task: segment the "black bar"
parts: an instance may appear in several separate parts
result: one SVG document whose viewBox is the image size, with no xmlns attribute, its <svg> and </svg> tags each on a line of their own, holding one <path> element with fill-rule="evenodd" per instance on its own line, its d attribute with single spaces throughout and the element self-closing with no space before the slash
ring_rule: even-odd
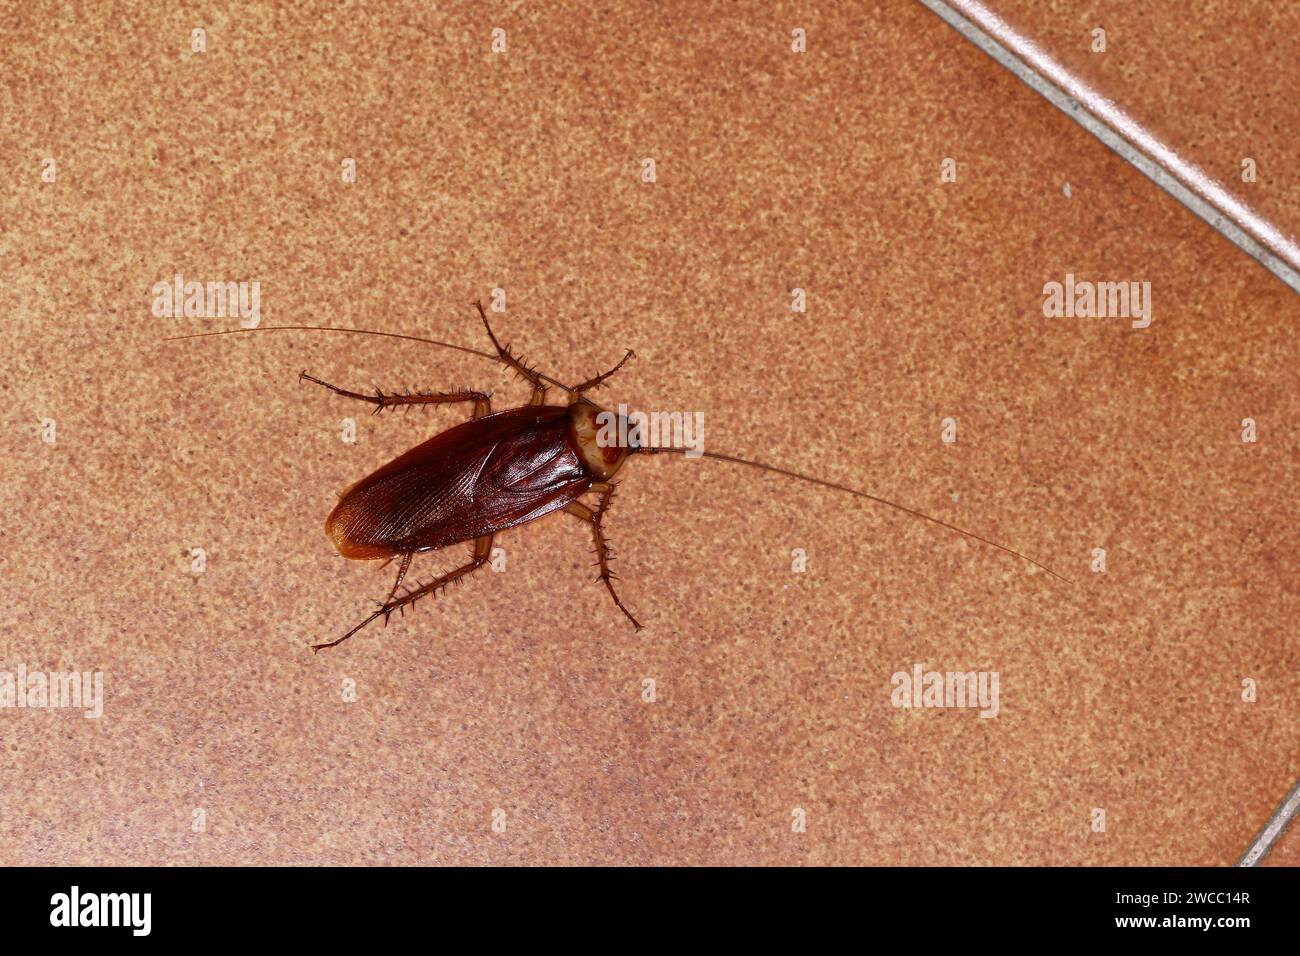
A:
<svg viewBox="0 0 1300 956">
<path fill-rule="evenodd" d="M 399 934 L 451 943 L 450 933 L 468 932 L 481 942 L 499 941 L 504 934 L 532 932 L 534 945 L 554 937 L 658 938 L 664 946 L 687 924 L 761 942 L 778 929 L 798 933 L 800 938 L 901 939 L 925 948 L 925 940 L 966 938 L 968 942 L 1132 940 L 1136 943 L 1210 941 L 1217 947 L 1296 937 L 1297 871 L 1285 868 L 1017 869 L 606 869 L 503 869 L 50 868 L 0 870 L 0 920 L 6 944 L 20 941 L 146 944 L 153 941 L 212 945 L 284 938 L 300 944 L 370 943 Z M 118 926 L 54 926 L 51 921 L 70 923 L 74 885 L 79 905 L 78 922 L 118 914 Z M 119 897 L 132 893 L 148 895 L 148 934 L 144 936 L 144 897 Z"/>
</svg>

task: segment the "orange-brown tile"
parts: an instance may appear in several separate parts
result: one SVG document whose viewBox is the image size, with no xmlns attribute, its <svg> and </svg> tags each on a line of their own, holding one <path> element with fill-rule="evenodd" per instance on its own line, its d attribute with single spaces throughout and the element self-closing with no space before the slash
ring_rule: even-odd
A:
<svg viewBox="0 0 1300 956">
<path fill-rule="evenodd" d="M 1293 68 L 1294 48 L 1290 39 L 1300 33 L 1300 6 L 1252 0 L 1168 0 L 1154 5 L 1113 0 L 974 0 L 1030 39 L 1064 67 L 1106 97 L 1185 160 L 1200 168 L 1239 201 L 1249 205 L 1293 242 L 1300 233 L 1300 180 L 1296 176 L 1297 154 L 1293 130 L 1300 126 L 1300 73 Z M 958 6 L 969 9 L 966 0 L 958 0 Z"/>
<path fill-rule="evenodd" d="M 353 13 L 238 6 L 208 21 L 209 52 L 187 54 L 192 16 L 129 4 L 121 15 L 11 13 L 3 50 L 3 394 L 0 661 L 104 671 L 108 698 L 99 721 L 64 712 L 0 712 L 0 861 L 7 863 L 1231 863 L 1293 782 L 1299 661 L 1295 646 L 1296 296 L 916 4 L 749 6 L 719 12 L 683 4 L 483 15 L 394 6 Z M 634 346 L 638 357 L 603 396 L 640 407 L 704 411 L 709 445 L 848 481 L 1028 551 L 1071 577 L 1065 586 L 1005 555 L 879 507 L 714 462 L 632 461 L 609 521 L 627 600 L 648 626 L 636 635 L 591 580 L 585 528 L 559 517 L 502 536 L 509 566 L 319 657 L 304 645 L 349 626 L 388 585 L 389 574 L 335 557 L 321 529 L 337 490 L 462 414 L 449 409 L 378 418 L 295 380 L 301 368 L 349 386 L 494 387 L 500 403 L 525 391 L 485 361 L 417 345 L 281 334 L 163 344 L 162 336 L 224 323 L 152 318 L 150 286 L 176 273 L 262 283 L 264 324 L 331 322 L 482 344 L 469 302 L 502 285 L 510 297 L 499 329 L 533 360 L 566 376 L 590 373 Z M 889 678 L 913 666 L 999 671 L 1001 715 L 893 708 Z M 1044 319 L 1042 286 L 1067 274 L 1153 283 L 1154 322 Z M 790 314 L 791 288 L 808 289 L 809 313 Z M 508 28 L 506 54 L 487 51 L 495 25 Z M 358 182 L 340 183 L 341 158 L 358 158 Z M 1089 573 L 1092 548 L 1108 550 L 1107 574 Z M 808 53 L 789 51 L 793 27 L 808 29 Z M 58 157 L 57 182 L 40 182 L 44 156 Z M 1259 422 L 1259 443 L 1239 440 L 1244 417 Z M 340 442 L 343 417 L 356 417 L 359 441 Z M 57 421 L 57 444 L 40 441 L 40 418 Z M 808 572 L 790 573 L 793 548 L 807 549 Z M 957 444 L 939 441 L 945 417 L 958 420 Z M 939 182 L 944 157 L 957 160 L 957 182 Z M 190 573 L 192 547 L 207 551 L 206 572 Z M 422 558 L 425 577 L 460 556 Z M 657 160 L 657 182 L 640 181 L 644 157 Z"/>
</svg>

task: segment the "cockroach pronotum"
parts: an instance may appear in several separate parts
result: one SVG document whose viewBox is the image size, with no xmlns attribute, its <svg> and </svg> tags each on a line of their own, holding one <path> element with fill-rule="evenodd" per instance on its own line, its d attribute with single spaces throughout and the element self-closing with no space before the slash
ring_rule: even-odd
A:
<svg viewBox="0 0 1300 956">
<path fill-rule="evenodd" d="M 372 335 L 421 342 L 485 357 L 505 364 L 532 386 L 529 404 L 493 414 L 488 393 L 473 390 L 369 395 L 344 389 L 302 372 L 298 380 L 312 382 L 344 397 L 374 405 L 373 414 L 396 406 L 472 403 L 471 418 L 421 443 L 344 490 L 324 527 L 339 554 L 348 559 L 398 561 L 397 579 L 375 611 L 336 640 L 311 646 L 315 651 L 340 644 L 380 617 L 384 619 L 468 576 L 489 561 L 494 534 L 561 510 L 588 524 L 592 530 L 599 576 L 617 607 L 639 632 L 642 627 L 615 590 L 609 549 L 602 526 L 616 488 L 613 479 L 631 454 L 665 454 L 689 449 L 641 445 L 636 428 L 618 427 L 627 444 L 610 443 L 598 424 L 612 414 L 585 396 L 602 385 L 635 355 L 630 349 L 613 368 L 570 387 L 528 365 L 497 339 L 480 302 L 475 304 L 496 354 L 459 345 L 404 334 L 323 326 L 276 326 L 175 336 L 171 340 L 266 331 L 325 331 Z M 761 469 L 879 503 L 963 535 L 1021 559 L 1064 581 L 1055 571 L 1016 550 L 916 510 L 854 488 L 765 463 L 699 448 L 701 456 Z M 402 585 L 415 554 L 470 541 L 470 561 L 413 589 Z M 546 404 L 548 385 L 567 393 L 567 405 Z M 590 491 L 599 497 L 590 506 L 579 499 Z"/>
</svg>

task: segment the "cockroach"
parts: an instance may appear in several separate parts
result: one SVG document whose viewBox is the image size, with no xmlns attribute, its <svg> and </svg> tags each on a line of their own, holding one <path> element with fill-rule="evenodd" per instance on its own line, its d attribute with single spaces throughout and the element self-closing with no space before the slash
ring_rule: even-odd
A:
<svg viewBox="0 0 1300 956">
<path fill-rule="evenodd" d="M 312 646 L 315 651 L 341 644 L 380 617 L 384 619 L 466 578 L 489 561 L 495 534 L 563 510 L 591 527 L 600 581 L 619 610 L 638 632 L 643 628 L 615 590 L 610 548 L 603 527 L 616 487 L 614 480 L 630 456 L 686 452 L 685 448 L 649 446 L 640 442 L 638 429 L 619 427 L 626 445 L 601 440 L 601 425 L 611 414 L 586 396 L 603 385 L 635 355 L 630 349 L 612 369 L 570 386 L 531 366 L 498 341 L 481 303 L 475 304 L 495 353 L 405 334 L 325 326 L 276 326 L 175 336 L 173 340 L 251 332 L 318 331 L 364 334 L 426 343 L 488 358 L 506 365 L 532 386 L 527 405 L 493 413 L 488 392 L 470 390 L 389 394 L 377 389 L 373 395 L 348 390 L 302 372 L 298 381 L 315 383 L 342 397 L 374 405 L 373 414 L 401 406 L 470 403 L 472 417 L 414 447 L 346 489 L 325 522 L 325 532 L 345 559 L 398 561 L 396 580 L 376 610 L 338 639 Z M 1061 581 L 1063 576 L 1023 553 L 906 506 L 848 486 L 770 464 L 718 452 L 696 449 L 702 457 L 756 468 L 875 502 L 950 530 L 1028 562 Z M 403 585 L 415 554 L 470 542 L 469 561 L 413 589 Z M 547 404 L 549 387 L 565 392 L 567 404 Z M 580 499 L 590 492 L 598 496 L 590 505 Z"/>
</svg>

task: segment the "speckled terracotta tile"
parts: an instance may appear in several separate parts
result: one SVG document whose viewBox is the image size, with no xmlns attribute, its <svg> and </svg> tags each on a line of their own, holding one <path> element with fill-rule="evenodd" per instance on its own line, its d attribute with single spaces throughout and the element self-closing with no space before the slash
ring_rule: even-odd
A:
<svg viewBox="0 0 1300 956">
<path fill-rule="evenodd" d="M 1296 296 L 915 3 L 711 8 L 683 4 L 495 11 L 219 5 L 201 16 L 142 4 L 11 9 L 0 49 L 0 236 L 1 390 L 0 663 L 104 672 L 104 713 L 0 710 L 0 863 L 1232 863 L 1297 775 L 1296 565 Z M 877 506 L 714 462 L 632 460 L 608 520 L 628 602 L 648 626 L 636 635 L 591 579 L 586 529 L 561 516 L 500 536 L 509 563 L 399 621 L 314 657 L 305 645 L 349 627 L 388 586 L 391 572 L 337 558 L 321 530 L 337 491 L 463 413 L 452 408 L 377 418 L 296 379 L 302 369 L 347 386 L 492 387 L 499 405 L 526 392 L 488 362 L 415 344 L 284 333 L 164 344 L 165 334 L 233 326 L 233 321 L 153 317 L 150 287 L 175 275 L 260 283 L 262 324 L 339 323 L 482 345 L 470 301 L 506 289 L 500 333 L 557 375 L 583 375 L 637 350 L 603 397 L 643 408 L 704 411 L 709 444 L 857 485 L 1027 551 L 1070 577 L 1064 585 L 999 552 Z M 1138 331 L 1121 319 L 1044 318 L 1043 286 L 1067 276 L 1151 282 L 1152 324 Z M 1000 673 L 1000 713 L 893 707 L 890 677 L 914 666 Z M 461 559 L 458 552 L 418 559 L 424 577 Z M 807 313 L 790 312 L 794 287 L 807 290 Z M 1258 422 L 1258 442 L 1241 442 L 1242 419 Z M 207 52 L 190 53 L 191 29 L 202 26 Z M 807 30 L 807 53 L 791 52 L 793 29 Z M 506 30 L 506 53 L 491 53 L 493 27 Z"/>
<path fill-rule="evenodd" d="M 1300 72 L 1294 68 L 1294 37 L 1300 34 L 1300 5 L 1270 3 L 1265 0 L 1165 0 L 1154 4 L 1099 0 L 953 0 L 954 7 L 973 16 L 986 9 L 1030 41 L 1175 154 L 1258 215 L 1294 247 L 1300 231 L 1300 179 L 1296 175 L 1298 156 L 1293 131 L 1300 126 Z"/>
</svg>

